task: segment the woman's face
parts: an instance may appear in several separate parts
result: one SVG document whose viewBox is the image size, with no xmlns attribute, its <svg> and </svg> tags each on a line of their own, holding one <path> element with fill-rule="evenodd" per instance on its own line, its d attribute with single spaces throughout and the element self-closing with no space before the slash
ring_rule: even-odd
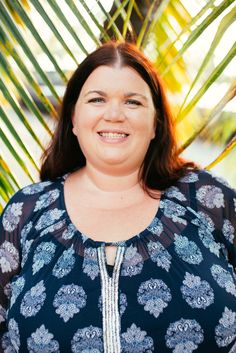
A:
<svg viewBox="0 0 236 353">
<path fill-rule="evenodd" d="M 128 173 L 139 170 L 144 158 L 151 140 L 155 135 L 155 111 L 150 90 L 148 85 L 135 70 L 129 67 L 118 67 L 100 66 L 93 71 L 85 82 L 77 101 L 72 119 L 73 127 L 73 133 L 76 135 L 82 151 L 86 159 L 86 163 L 102 171 L 107 171 L 110 173 Z"/>
</svg>

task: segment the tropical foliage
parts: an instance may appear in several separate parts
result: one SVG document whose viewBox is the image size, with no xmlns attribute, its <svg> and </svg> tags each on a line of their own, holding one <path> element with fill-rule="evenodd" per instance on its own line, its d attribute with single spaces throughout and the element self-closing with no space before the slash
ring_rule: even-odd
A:
<svg viewBox="0 0 236 353">
<path fill-rule="evenodd" d="M 70 73 L 86 55 L 102 43 L 111 39 L 125 39 L 135 42 L 155 63 L 166 85 L 176 119 L 180 143 L 180 152 L 184 151 L 195 139 L 204 134 L 214 140 L 215 131 L 222 150 L 216 158 L 206 167 L 212 167 L 227 156 L 235 154 L 236 139 L 235 134 L 235 118 L 224 110 L 228 103 L 235 97 L 236 82 L 230 73 L 236 52 L 236 43 L 227 39 L 227 45 L 222 45 L 235 24 L 236 13 L 235 0 L 205 0 L 199 1 L 161 0 L 122 0 L 106 1 L 62 0 L 58 2 L 54 0 L 1 0 L 0 5 L 0 84 L 2 92 L 0 96 L 1 145 L 0 166 L 0 208 L 16 190 L 29 182 L 37 181 L 40 162 L 40 156 L 53 132 L 53 127 L 58 117 L 57 109 L 61 101 L 61 87 L 65 87 Z M 202 103 L 217 84 L 224 88 L 219 96 L 204 108 Z M 215 54 L 220 51 L 220 60 Z M 51 71 L 56 79 L 51 79 Z"/>
</svg>

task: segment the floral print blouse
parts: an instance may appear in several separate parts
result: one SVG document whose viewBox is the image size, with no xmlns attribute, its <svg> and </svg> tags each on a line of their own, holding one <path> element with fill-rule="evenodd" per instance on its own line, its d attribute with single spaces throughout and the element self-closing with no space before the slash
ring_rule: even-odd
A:
<svg viewBox="0 0 236 353">
<path fill-rule="evenodd" d="M 65 206 L 63 186 L 66 176 L 53 181 L 40 182 L 23 188 L 14 195 L 3 212 L 0 224 L 0 292 L 1 352 L 38 353 L 104 353 L 236 353 L 236 252 L 235 248 L 236 210 L 236 193 L 222 180 L 205 171 L 191 172 L 162 193 L 160 205 L 155 217 L 147 228 L 126 241 L 114 243 L 106 243 L 92 240 L 80 232 L 71 221 Z M 114 267 L 106 265 L 105 246 L 117 245 L 117 252 Z"/>
</svg>

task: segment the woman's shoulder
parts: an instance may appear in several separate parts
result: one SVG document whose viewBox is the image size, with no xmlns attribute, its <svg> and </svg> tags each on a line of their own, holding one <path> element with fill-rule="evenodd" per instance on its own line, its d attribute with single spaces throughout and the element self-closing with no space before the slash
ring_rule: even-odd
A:
<svg viewBox="0 0 236 353">
<path fill-rule="evenodd" d="M 50 202 L 50 204 L 54 201 L 59 198 L 60 194 L 60 185 L 64 180 L 63 176 L 53 181 L 48 180 L 46 181 L 41 181 L 25 186 L 14 193 L 6 205 L 2 213 L 2 217 L 10 216 L 15 217 L 23 216 L 23 218 L 28 218 L 34 211 L 34 213 L 38 210 L 40 210 L 43 206 L 44 210 Z"/>
<path fill-rule="evenodd" d="M 230 219 L 236 219 L 236 192 L 232 186 L 230 186 L 228 182 L 224 178 L 206 170 L 197 170 L 195 171 L 191 171 L 185 176 L 178 181 L 177 185 L 177 190 L 185 196 L 185 200 L 183 201 L 183 205 L 205 213 L 210 213 L 211 217 L 215 217 L 215 219 L 219 221 L 225 218 Z"/>
<path fill-rule="evenodd" d="M 14 193 L 11 197 L 8 203 L 8 204 L 14 202 L 29 202 L 33 201 L 38 198 L 42 197 L 45 194 L 52 193 L 53 190 L 61 188 L 60 187 L 60 183 L 64 181 L 64 177 L 60 177 L 53 181 L 48 180 L 36 182 L 23 187 Z"/>
<path fill-rule="evenodd" d="M 185 185 L 189 186 L 193 184 L 197 190 L 203 187 L 213 188 L 217 188 L 217 187 L 224 190 L 228 189 L 232 191 L 232 192 L 236 192 L 233 188 L 224 177 L 217 175 L 210 171 L 202 169 L 198 169 L 196 170 L 189 170 L 189 172 L 183 177 L 179 179 L 178 183 L 179 187 L 181 185 L 187 184 Z"/>
<path fill-rule="evenodd" d="M 165 191 L 165 195 L 169 198 L 185 207 L 189 207 L 190 206 L 196 208 L 201 207 L 205 207 L 209 209 L 221 209 L 226 207 L 230 202 L 231 208 L 235 206 L 236 208 L 236 192 L 223 177 L 218 176 L 211 172 L 201 169 L 197 170 L 189 170 L 187 174 L 179 179 L 174 185 L 170 187 Z"/>
</svg>

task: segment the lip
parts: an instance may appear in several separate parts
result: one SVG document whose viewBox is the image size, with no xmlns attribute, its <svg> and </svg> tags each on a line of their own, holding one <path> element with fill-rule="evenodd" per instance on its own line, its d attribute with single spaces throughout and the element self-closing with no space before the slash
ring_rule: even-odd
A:
<svg viewBox="0 0 236 353">
<path fill-rule="evenodd" d="M 111 144 L 123 143 L 123 142 L 127 141 L 128 138 L 130 134 L 125 131 L 121 130 L 117 130 L 103 129 L 105 130 L 101 130 L 97 131 L 97 134 L 100 140 L 103 142 Z M 121 136 L 115 136 L 101 135 L 102 133 L 105 134 L 116 134 Z"/>
</svg>

